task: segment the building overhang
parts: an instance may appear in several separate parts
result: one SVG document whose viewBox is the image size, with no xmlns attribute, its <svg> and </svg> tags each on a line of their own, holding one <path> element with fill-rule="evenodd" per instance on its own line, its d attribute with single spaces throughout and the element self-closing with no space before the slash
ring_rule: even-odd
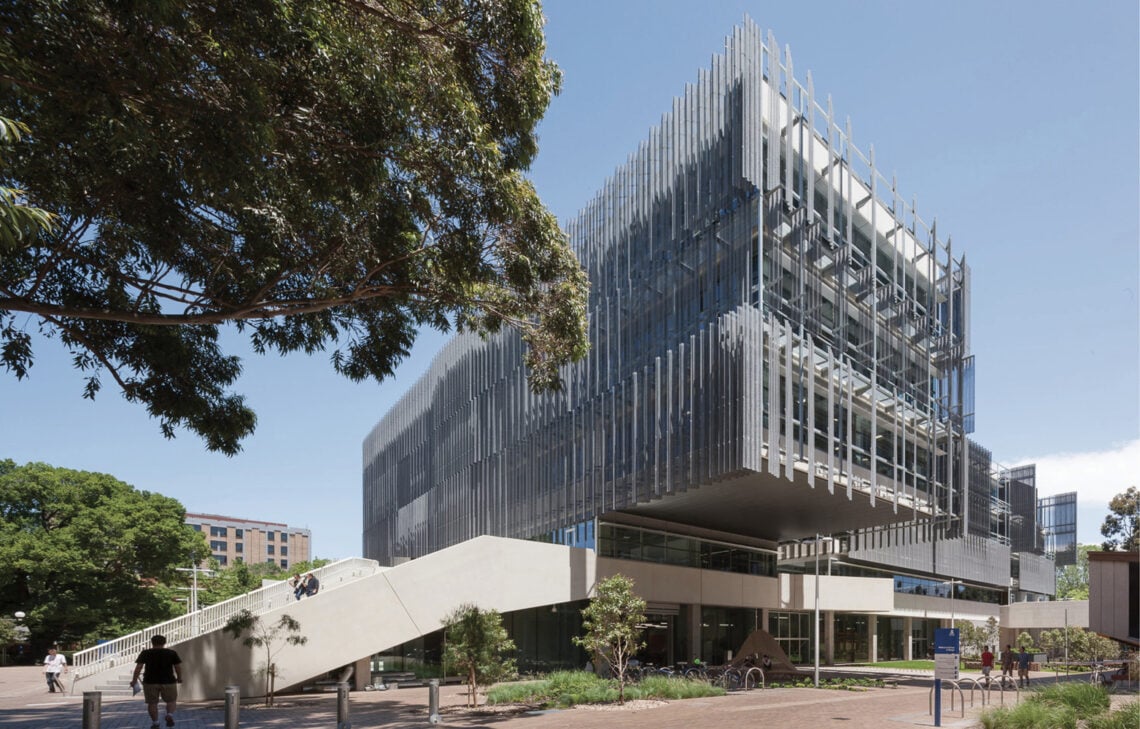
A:
<svg viewBox="0 0 1140 729">
<path fill-rule="evenodd" d="M 737 477 L 675 493 L 666 493 L 659 499 L 625 508 L 622 512 L 724 532 L 777 542 L 783 542 L 825 534 L 891 524 L 929 516 L 926 512 L 912 507 L 908 500 L 878 497 L 872 504 L 871 494 L 853 487 L 849 495 L 845 484 L 833 484 L 834 494 L 823 479 L 815 479 L 815 488 L 810 487 L 806 472 L 795 470 L 793 480 L 748 470 Z"/>
</svg>

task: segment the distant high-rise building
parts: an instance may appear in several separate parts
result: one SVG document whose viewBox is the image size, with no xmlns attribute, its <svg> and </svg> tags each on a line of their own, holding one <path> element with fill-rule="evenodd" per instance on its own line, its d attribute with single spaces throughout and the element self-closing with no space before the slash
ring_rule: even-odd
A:
<svg viewBox="0 0 1140 729">
<path fill-rule="evenodd" d="M 292 527 L 282 523 L 269 522 L 209 514 L 188 514 L 185 521 L 206 536 L 212 555 L 223 566 L 239 562 L 256 563 L 272 563 L 282 568 L 311 559 L 311 533 L 309 529 Z"/>
</svg>

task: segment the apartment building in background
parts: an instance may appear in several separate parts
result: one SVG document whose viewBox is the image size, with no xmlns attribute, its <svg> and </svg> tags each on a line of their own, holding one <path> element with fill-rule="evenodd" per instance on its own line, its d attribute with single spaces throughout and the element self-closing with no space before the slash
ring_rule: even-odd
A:
<svg viewBox="0 0 1140 729">
<path fill-rule="evenodd" d="M 363 445 L 364 555 L 391 566 L 485 534 L 589 548 L 599 578 L 619 572 L 632 577 L 648 606 L 646 661 L 663 664 L 695 658 L 722 663 L 755 627 L 769 630 L 793 662 L 804 664 L 818 635 L 828 662 L 924 657 L 930 653 L 935 629 L 957 618 L 982 622 L 1012 602 L 1046 600 L 1055 590 L 1055 568 L 1038 528 L 1034 466 L 1004 469 L 973 438 L 975 361 L 970 349 L 971 275 L 961 246 L 916 210 L 899 183 L 882 175 L 873 152 L 855 147 L 848 122 L 806 81 L 796 79 L 790 53 L 749 21 L 735 30 L 720 53 L 566 229 L 589 280 L 589 357 L 562 369 L 562 391 L 533 393 L 528 386 L 521 339 L 513 332 L 451 339 L 420 379 L 368 434 Z M 578 605 L 555 606 L 506 616 L 524 666 L 581 665 L 582 655 L 559 636 L 575 634 Z"/>
<path fill-rule="evenodd" d="M 311 534 L 309 529 L 292 527 L 285 524 L 217 515 L 187 513 L 186 522 L 206 537 L 212 556 L 223 566 L 234 564 L 238 562 L 255 563 L 272 563 L 282 568 L 311 559 Z"/>
</svg>

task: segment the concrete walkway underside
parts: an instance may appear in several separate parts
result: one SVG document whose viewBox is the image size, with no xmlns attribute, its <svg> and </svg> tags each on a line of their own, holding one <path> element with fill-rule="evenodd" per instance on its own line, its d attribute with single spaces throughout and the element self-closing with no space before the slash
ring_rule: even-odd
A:
<svg viewBox="0 0 1140 729">
<path fill-rule="evenodd" d="M 850 729 L 886 729 L 890 727 L 933 726 L 933 718 L 928 713 L 929 687 L 904 685 L 896 688 L 849 691 L 802 689 L 770 689 L 736 693 L 724 697 L 676 701 L 644 709 L 602 710 L 584 708 L 556 711 L 503 714 L 466 712 L 463 686 L 441 687 L 442 727 L 505 727 L 509 729 L 623 729 L 646 726 L 655 729 L 688 729 L 699 726 L 846 727 Z M 47 693 L 39 667 L 8 667 L 0 669 L 0 729 L 81 729 L 83 697 Z M 350 696 L 350 724 L 355 729 L 428 727 L 428 691 L 425 687 L 398 690 L 353 692 Z M 255 703 L 244 703 L 240 713 L 240 726 L 247 729 L 292 728 L 308 729 L 337 728 L 335 693 L 279 696 L 280 706 L 268 710 Z M 132 698 L 104 697 L 101 729 L 149 728 L 150 724 L 141 696 Z M 221 701 L 190 703 L 179 707 L 176 726 L 182 729 L 223 728 L 224 710 Z M 957 706 L 950 712 L 948 691 L 944 696 L 942 727 L 979 727 L 980 697 L 963 719 Z M 1035 677 L 1035 683 L 1047 681 L 1046 673 Z M 1007 706 L 1015 700 L 1012 694 L 1006 694 Z"/>
</svg>

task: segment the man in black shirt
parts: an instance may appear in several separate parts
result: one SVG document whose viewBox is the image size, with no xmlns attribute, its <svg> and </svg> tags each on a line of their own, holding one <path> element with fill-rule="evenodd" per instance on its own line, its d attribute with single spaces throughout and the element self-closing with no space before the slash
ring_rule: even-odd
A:
<svg viewBox="0 0 1140 729">
<path fill-rule="evenodd" d="M 131 685 L 136 687 L 140 674 L 144 671 L 142 685 L 149 715 L 152 721 L 152 729 L 158 729 L 158 703 L 160 699 L 166 703 L 166 712 L 165 721 L 167 728 L 175 725 L 174 715 L 177 701 L 177 684 L 182 682 L 180 658 L 175 650 L 165 648 L 166 640 L 163 635 L 156 635 L 151 638 L 152 648 L 143 650 L 138 656 Z"/>
<path fill-rule="evenodd" d="M 311 572 L 306 576 L 305 589 L 305 596 L 313 596 L 319 592 L 319 580 Z"/>
</svg>

